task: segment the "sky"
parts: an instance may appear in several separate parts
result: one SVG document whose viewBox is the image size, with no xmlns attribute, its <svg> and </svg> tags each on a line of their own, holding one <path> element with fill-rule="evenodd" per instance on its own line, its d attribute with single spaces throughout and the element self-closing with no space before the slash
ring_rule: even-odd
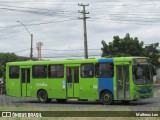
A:
<svg viewBox="0 0 160 120">
<path fill-rule="evenodd" d="M 85 15 L 90 18 L 86 19 L 87 29 L 88 53 L 90 58 L 95 57 L 100 57 L 102 52 L 101 51 L 102 46 L 101 41 L 105 39 L 106 43 L 112 42 L 114 36 L 119 35 L 122 39 L 129 32 L 131 37 L 136 37 L 146 45 L 158 42 L 160 41 L 160 0 L 95 0 L 0 0 L 0 52 L 11 53 L 15 53 L 16 55 L 28 57 L 30 56 L 31 38 L 30 34 L 33 34 L 33 57 L 37 58 L 37 49 L 36 45 L 38 41 L 43 43 L 42 50 L 42 59 L 61 59 L 84 58 L 84 38 L 83 23 L 83 19 L 78 19 L 83 15 L 77 11 L 82 11 L 82 6 L 78 6 L 78 3 L 89 4 L 89 6 L 86 6 L 86 12 L 90 13 Z M 25 27 L 20 23 L 23 23 L 26 27 Z M 27 32 L 26 28 L 29 30 Z"/>
</svg>

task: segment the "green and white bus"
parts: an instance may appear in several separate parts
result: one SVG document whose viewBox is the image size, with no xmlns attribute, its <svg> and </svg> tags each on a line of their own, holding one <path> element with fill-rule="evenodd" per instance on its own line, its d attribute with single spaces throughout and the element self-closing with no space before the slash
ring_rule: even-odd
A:
<svg viewBox="0 0 160 120">
<path fill-rule="evenodd" d="M 6 94 L 10 96 L 23 97 L 27 97 L 38 98 L 39 102 L 44 103 L 49 102 L 53 99 L 55 99 L 59 102 L 64 102 L 68 99 L 89 100 L 100 100 L 104 104 L 112 104 L 115 100 L 125 101 L 129 101 L 140 100 L 140 99 L 153 97 L 153 86 L 151 68 L 151 64 L 149 58 L 141 57 L 114 57 L 116 58 L 85 59 L 79 60 L 75 60 L 37 61 L 13 62 L 7 63 L 6 68 Z"/>
</svg>

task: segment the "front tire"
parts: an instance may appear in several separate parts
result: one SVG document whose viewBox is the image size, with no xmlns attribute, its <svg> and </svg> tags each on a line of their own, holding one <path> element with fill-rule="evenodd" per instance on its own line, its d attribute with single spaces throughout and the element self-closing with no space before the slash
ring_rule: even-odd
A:
<svg viewBox="0 0 160 120">
<path fill-rule="evenodd" d="M 111 92 L 107 91 L 103 91 L 101 95 L 101 102 L 105 105 L 111 105 L 113 102 L 113 96 Z"/>
<path fill-rule="evenodd" d="M 48 95 L 46 91 L 44 90 L 40 90 L 37 95 L 38 99 L 38 100 L 40 103 L 44 103 L 51 102 L 52 99 L 48 99 Z"/>
</svg>

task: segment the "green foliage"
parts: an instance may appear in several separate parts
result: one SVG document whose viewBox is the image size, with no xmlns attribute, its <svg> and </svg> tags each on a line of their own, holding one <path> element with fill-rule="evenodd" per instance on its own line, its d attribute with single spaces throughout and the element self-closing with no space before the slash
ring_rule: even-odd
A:
<svg viewBox="0 0 160 120">
<path fill-rule="evenodd" d="M 148 57 L 152 60 L 152 64 L 156 66 L 156 67 L 160 67 L 160 65 L 157 60 L 160 56 L 160 51 L 157 50 L 157 48 L 159 45 L 159 43 L 155 43 L 145 47 L 144 49 L 143 47 L 144 43 L 142 41 L 140 42 L 137 37 L 134 38 L 130 37 L 129 33 L 128 32 L 124 38 L 120 38 L 119 36 L 115 36 L 113 37 L 113 41 L 108 43 L 107 45 L 103 39 L 102 42 L 102 49 L 101 47 L 102 53 L 102 57 L 119 57 L 124 56 L 122 57 L 127 56 L 143 56 Z"/>
<path fill-rule="evenodd" d="M 6 78 L 5 77 L 5 71 L 6 63 L 8 62 L 21 61 L 25 61 L 29 58 L 20 57 L 15 55 L 16 54 L 10 53 L 0 53 L 0 77 Z"/>
<path fill-rule="evenodd" d="M 151 61 L 154 66 L 155 64 L 155 67 L 160 67 L 160 62 L 159 64 L 157 60 L 158 60 L 159 57 L 160 59 L 160 52 L 157 48 L 159 45 L 159 43 L 153 43 L 155 44 L 150 44 L 150 45 L 145 47 L 143 50 L 144 56 L 148 57 L 153 61 Z"/>
</svg>

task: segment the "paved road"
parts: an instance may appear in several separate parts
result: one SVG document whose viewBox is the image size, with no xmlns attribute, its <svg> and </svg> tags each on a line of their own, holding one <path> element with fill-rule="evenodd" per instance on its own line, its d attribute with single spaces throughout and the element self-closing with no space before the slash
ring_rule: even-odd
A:
<svg viewBox="0 0 160 120">
<path fill-rule="evenodd" d="M 83 101 L 69 100 L 65 103 L 58 103 L 54 100 L 50 103 L 44 104 L 38 103 L 38 101 L 37 99 L 29 98 L 21 98 L 11 97 L 3 95 L 0 95 L 0 104 L 19 104 L 23 103 L 23 105 L 31 106 L 48 108 L 52 110 L 116 110 L 114 111 L 118 110 L 141 111 L 154 111 L 159 110 L 160 112 L 160 86 L 158 86 L 154 88 L 155 93 L 153 98 L 146 99 L 139 101 L 135 101 L 128 104 L 120 103 L 122 102 L 117 101 L 112 105 L 103 105 L 101 102 L 97 101 Z M 159 97 L 158 95 L 159 93 Z"/>
</svg>

